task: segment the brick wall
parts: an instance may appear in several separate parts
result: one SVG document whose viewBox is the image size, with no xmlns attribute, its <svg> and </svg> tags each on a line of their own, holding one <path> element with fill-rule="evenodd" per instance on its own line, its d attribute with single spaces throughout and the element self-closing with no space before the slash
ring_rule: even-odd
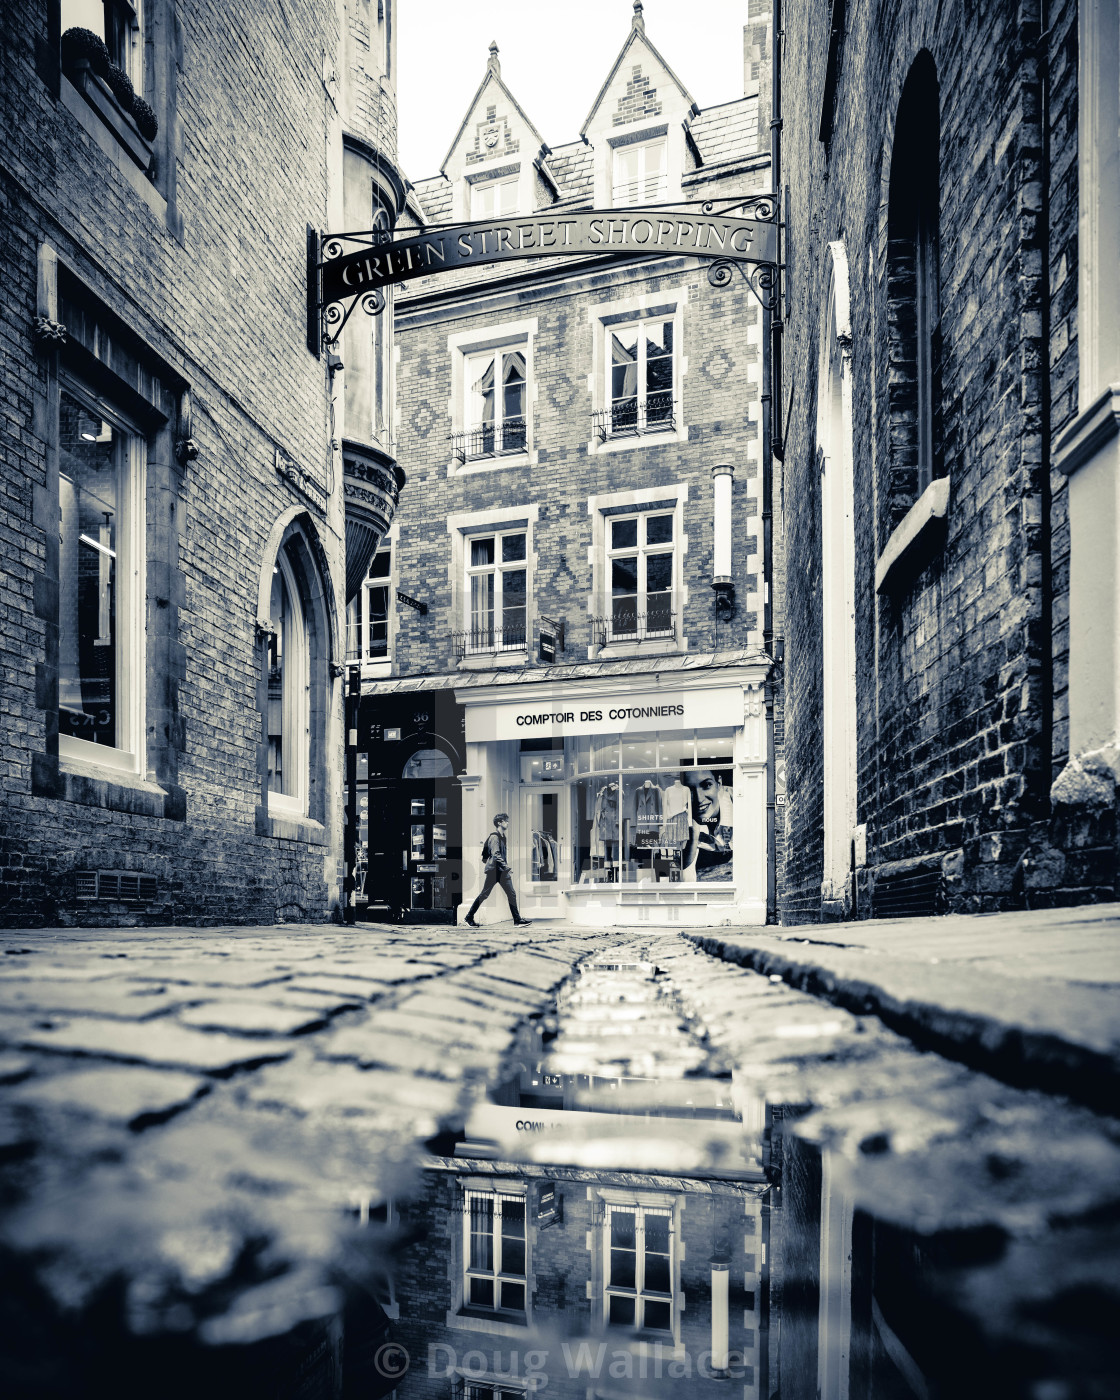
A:
<svg viewBox="0 0 1120 1400">
<path fill-rule="evenodd" d="M 1070 349 L 1074 262 L 1075 70 L 1069 51 L 1072 6 L 1059 6 L 1051 15 L 1050 346 L 1053 378 L 1047 382 L 1042 310 L 1046 289 L 1046 226 L 1038 176 L 1042 142 L 1037 24 L 1014 5 L 996 2 L 936 24 L 933 4 L 885 3 L 847 8 L 829 152 L 817 138 L 828 51 L 828 12 L 793 9 L 787 21 L 783 135 L 791 198 L 792 312 L 787 380 L 796 394 L 785 465 L 789 557 L 788 738 L 790 798 L 783 908 L 790 922 L 820 917 L 822 803 L 819 494 L 815 431 L 818 356 L 827 284 L 827 243 L 843 238 L 850 272 L 856 577 L 858 819 L 869 827 L 860 913 L 881 882 L 928 869 L 950 907 L 980 911 L 1020 902 L 1032 825 L 1046 815 L 1052 758 L 1063 751 L 1061 701 L 1051 740 L 1051 667 L 1063 694 L 1064 520 L 1062 504 L 1051 510 L 1044 427 L 1051 397 L 1055 424 L 1069 414 L 1076 352 Z M 940 324 L 936 340 L 935 468 L 951 481 L 946 534 L 898 585 L 876 595 L 875 564 L 914 495 L 897 469 L 913 430 L 912 409 L 897 394 L 907 369 L 889 350 L 899 313 L 887 294 L 887 198 L 895 115 L 906 74 L 923 47 L 931 52 L 940 86 Z M 1048 528 L 1057 525 L 1051 589 Z"/>
<path fill-rule="evenodd" d="M 0 422 L 6 565 L 0 633 L 0 720 L 4 757 L 0 923 L 269 921 L 276 917 L 326 918 L 337 876 L 338 823 L 328 814 L 324 845 L 258 835 L 261 647 L 255 635 L 258 590 L 273 522 L 292 506 L 306 510 L 330 572 L 341 579 L 340 505 L 326 521 L 279 478 L 274 465 L 277 448 L 329 485 L 326 374 L 304 343 L 305 228 L 326 224 L 329 104 L 319 79 L 324 55 L 338 49 L 335 12 L 301 2 L 286 17 L 269 9 L 241 12 L 233 27 L 222 4 L 149 6 L 157 54 L 154 70 L 172 89 L 159 109 L 169 156 L 152 184 L 105 137 L 66 77 L 44 80 L 48 6 L 14 2 L 0 18 L 0 202 L 3 208 L 3 369 L 6 411 Z M 50 766 L 56 690 L 50 691 L 51 619 L 42 594 L 49 567 L 57 506 L 49 493 L 50 363 L 33 342 L 39 245 L 50 244 L 97 303 L 110 309 L 190 391 L 195 459 L 179 463 L 171 451 L 178 424 L 148 443 L 148 558 L 166 560 L 165 588 L 147 578 L 149 759 L 159 750 L 158 778 L 177 795 L 174 817 L 138 812 L 106 783 L 87 783 L 84 800 L 60 800 L 36 790 L 32 770 L 37 754 Z M 159 897 L 146 907 L 75 904 L 76 870 L 132 869 L 157 876 Z M 340 735 L 323 719 L 335 748 Z"/>
<path fill-rule="evenodd" d="M 567 660 L 587 659 L 592 523 L 586 506 L 590 495 L 647 486 L 686 483 L 684 577 L 689 593 L 682 619 L 690 650 L 703 652 L 761 644 L 758 442 L 759 388 L 758 307 L 742 284 L 716 292 L 695 269 L 659 276 L 633 267 L 596 273 L 585 288 L 558 292 L 544 284 L 520 290 L 516 312 L 448 308 L 446 318 L 420 321 L 403 301 L 398 305 L 397 409 L 402 463 L 410 477 L 401 497 L 400 588 L 431 603 L 427 617 L 399 608 L 396 661 L 401 675 L 450 669 L 456 663 L 450 636 L 467 625 L 454 615 L 449 595 L 447 515 L 538 502 L 540 512 L 533 532 L 535 608 L 567 623 Z M 672 300 L 684 293 L 688 298 L 683 317 L 683 420 L 690 426 L 687 444 L 668 440 L 609 454 L 588 454 L 595 402 L 589 385 L 593 348 L 589 309 L 614 297 L 625 300 L 640 294 Z M 532 412 L 538 464 L 449 477 L 452 384 L 448 335 L 530 316 L 539 318 L 534 348 L 538 388 Z M 732 553 L 737 582 L 737 613 L 729 623 L 717 619 L 711 590 L 713 521 L 711 467 L 727 461 L 735 465 Z"/>
</svg>

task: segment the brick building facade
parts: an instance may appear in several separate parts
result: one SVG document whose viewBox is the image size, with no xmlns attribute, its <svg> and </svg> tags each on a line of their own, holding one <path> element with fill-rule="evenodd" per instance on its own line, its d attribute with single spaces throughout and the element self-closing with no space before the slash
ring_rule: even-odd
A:
<svg viewBox="0 0 1120 1400">
<path fill-rule="evenodd" d="M 398 289 L 395 320 L 398 447 L 411 485 L 351 618 L 351 660 L 361 665 L 353 903 L 360 915 L 451 919 L 465 912 L 481 884 L 479 850 L 498 810 L 511 813 L 510 854 L 524 914 L 578 920 L 764 921 L 772 907 L 773 602 L 774 532 L 763 442 L 763 310 L 743 277 L 711 285 L 703 258 L 667 254 L 651 258 L 550 257 L 419 277 Z M 496 48 L 438 176 L 416 183 L 417 223 L 429 228 L 612 208 L 639 235 L 638 207 L 714 200 L 718 209 L 769 190 L 768 141 L 758 119 L 758 59 L 751 55 L 747 95 L 702 112 L 646 34 L 641 7 L 577 140 L 550 149 L 502 78 Z M 499 892 L 478 917 L 508 918 Z"/>
<path fill-rule="evenodd" d="M 148 0 L 141 9 L 111 0 L 16 1 L 0 15 L 0 195 L 3 206 L 3 585 L 0 685 L 0 922 L 11 924 L 260 921 L 327 918 L 340 898 L 344 531 L 353 495 L 360 534 L 391 511 L 397 481 L 376 436 L 386 411 L 370 353 L 341 380 L 316 346 L 306 298 L 309 234 L 351 218 L 393 220 L 405 201 L 396 173 L 390 6 L 297 4 L 284 24 L 265 6 L 237 12 L 205 0 Z"/>
<path fill-rule="evenodd" d="M 1115 346 L 1118 179 L 1116 138 L 1117 42 L 1115 6 L 1061 0 L 946 8 L 910 0 L 859 6 L 836 2 L 830 7 L 787 6 L 781 55 L 784 180 L 788 181 L 790 318 L 785 337 L 789 414 L 782 461 L 789 558 L 787 689 L 788 821 L 782 902 L 785 919 L 970 911 L 1116 897 L 1116 547 Z"/>
</svg>

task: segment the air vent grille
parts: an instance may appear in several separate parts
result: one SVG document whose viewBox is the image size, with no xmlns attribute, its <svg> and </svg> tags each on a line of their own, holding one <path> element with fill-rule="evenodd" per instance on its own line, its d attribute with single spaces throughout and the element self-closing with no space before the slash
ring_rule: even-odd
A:
<svg viewBox="0 0 1120 1400">
<path fill-rule="evenodd" d="M 125 871 L 78 871 L 76 875 L 76 891 L 78 900 L 93 900 L 132 903 L 150 903 L 158 897 L 158 882 L 155 876 Z"/>
</svg>

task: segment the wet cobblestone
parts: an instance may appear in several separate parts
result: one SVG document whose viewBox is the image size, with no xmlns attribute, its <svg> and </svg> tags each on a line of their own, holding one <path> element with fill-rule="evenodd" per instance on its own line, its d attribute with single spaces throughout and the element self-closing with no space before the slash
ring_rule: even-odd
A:
<svg viewBox="0 0 1120 1400">
<path fill-rule="evenodd" d="M 1000 1349 L 1031 1345 L 1038 1307 L 1078 1296 L 1102 1307 L 1116 1301 L 1120 1206 L 1120 1129 L 1088 1106 L 1005 1082 L 915 1044 L 879 1019 L 793 988 L 779 973 L 726 961 L 680 933 L 362 929 L 359 933 L 293 929 L 37 933 L 10 938 L 0 965 L 0 1246 L 8 1273 L 33 1284 L 33 1326 L 49 1331 L 52 1316 L 89 1317 L 117 1294 L 126 1334 L 245 1346 L 344 1305 L 346 1289 L 338 1271 L 353 1203 L 408 1196 L 424 1143 L 462 1129 L 472 1105 L 498 1078 L 527 1019 L 554 1024 L 549 1063 L 567 1072 L 655 1078 L 687 1086 L 712 1076 L 727 1083 L 761 1129 L 767 1104 L 774 1127 L 761 1155 L 777 1162 L 785 1135 L 819 1147 L 838 1190 L 878 1219 L 928 1238 L 984 1237 L 986 1252 L 953 1299 Z M 1050 1332 L 1080 1357 L 1074 1333 L 1051 1318 Z M 781 953 L 790 966 L 818 948 L 801 943 Z M 998 1292 L 998 1305 L 984 1305 L 983 1286 Z"/>
</svg>

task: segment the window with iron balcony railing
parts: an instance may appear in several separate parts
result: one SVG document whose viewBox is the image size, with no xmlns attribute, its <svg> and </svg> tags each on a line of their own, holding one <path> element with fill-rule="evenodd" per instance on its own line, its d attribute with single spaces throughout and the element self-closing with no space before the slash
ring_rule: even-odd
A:
<svg viewBox="0 0 1120 1400">
<path fill-rule="evenodd" d="M 451 436 L 452 452 L 455 459 L 461 463 L 468 461 L 526 452 L 527 448 L 527 425 L 524 417 L 513 417 L 499 423 L 484 423 Z"/>
<path fill-rule="evenodd" d="M 600 647 L 622 643 L 637 643 L 661 640 L 673 642 L 677 639 L 678 609 L 675 596 L 670 592 L 648 594 L 640 599 L 634 595 L 621 595 L 599 600 L 593 605 L 590 616 L 591 644 Z"/>
<path fill-rule="evenodd" d="M 642 400 L 634 397 L 613 402 L 610 407 L 593 413 L 594 432 L 601 443 L 611 438 L 675 431 L 677 426 L 677 407 L 674 395 L 670 392 L 648 394 Z"/>
</svg>

